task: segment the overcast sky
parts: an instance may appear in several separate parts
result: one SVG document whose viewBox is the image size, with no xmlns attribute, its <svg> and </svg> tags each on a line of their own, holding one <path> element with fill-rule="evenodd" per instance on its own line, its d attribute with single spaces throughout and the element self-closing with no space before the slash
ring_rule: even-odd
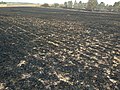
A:
<svg viewBox="0 0 120 90">
<path fill-rule="evenodd" d="M 54 3 L 60 3 L 61 4 L 65 2 L 66 1 L 71 1 L 69 0 L 0 0 L 0 1 L 13 2 L 24 2 L 37 3 L 42 3 L 40 4 L 47 3 L 51 4 Z M 101 2 L 105 2 L 106 4 L 113 5 L 114 3 L 115 2 L 120 1 L 120 0 L 98 0 L 99 4 Z M 88 0 L 78 0 L 76 1 L 88 2 Z M 74 2 L 76 0 L 71 0 Z"/>
</svg>

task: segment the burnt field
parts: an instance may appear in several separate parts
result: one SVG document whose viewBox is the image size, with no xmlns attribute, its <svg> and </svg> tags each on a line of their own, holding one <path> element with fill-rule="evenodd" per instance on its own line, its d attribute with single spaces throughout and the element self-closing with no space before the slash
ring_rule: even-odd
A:
<svg viewBox="0 0 120 90">
<path fill-rule="evenodd" d="M 0 8 L 0 90 L 120 90 L 120 14 L 108 13 L 84 12 L 80 11 L 60 10 L 56 9 L 34 8 L 25 8 Z"/>
</svg>

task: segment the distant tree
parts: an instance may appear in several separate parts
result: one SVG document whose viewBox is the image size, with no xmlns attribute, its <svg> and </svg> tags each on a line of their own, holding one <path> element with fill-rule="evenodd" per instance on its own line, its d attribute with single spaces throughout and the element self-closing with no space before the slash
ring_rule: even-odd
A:
<svg viewBox="0 0 120 90">
<path fill-rule="evenodd" d="M 82 2 L 81 0 L 78 4 L 78 8 L 81 9 L 82 9 Z"/>
<path fill-rule="evenodd" d="M 81 4 L 82 4 L 82 1 L 78 2 Z"/>
<path fill-rule="evenodd" d="M 109 6 L 107 3 L 105 7 L 107 10 Z"/>
<path fill-rule="evenodd" d="M 67 2 L 64 2 L 64 7 L 67 8 L 68 7 Z"/>
<path fill-rule="evenodd" d="M 99 5 L 102 7 L 105 7 L 105 3 L 103 2 L 102 1 Z"/>
<path fill-rule="evenodd" d="M 77 9 L 78 8 L 78 4 L 76 0 L 75 0 L 74 4 L 74 8 Z"/>
<path fill-rule="evenodd" d="M 103 2 L 101 2 L 97 7 L 98 10 L 105 10 L 105 3 Z"/>
<path fill-rule="evenodd" d="M 113 6 L 115 7 L 120 5 L 120 0 L 119 2 L 115 2 Z"/>
<path fill-rule="evenodd" d="M 50 7 L 49 4 L 45 3 L 42 5 L 40 6 L 44 7 Z"/>
<path fill-rule="evenodd" d="M 56 8 L 60 6 L 59 5 L 58 3 L 54 3 L 54 7 Z"/>
<path fill-rule="evenodd" d="M 113 6 L 111 5 L 109 5 L 107 9 L 109 11 L 113 11 Z"/>
<path fill-rule="evenodd" d="M 68 1 L 68 8 L 72 8 L 73 6 L 73 2 L 72 1 Z"/>
<path fill-rule="evenodd" d="M 120 0 L 119 2 L 115 2 L 113 6 L 114 10 L 115 11 L 120 12 Z"/>
<path fill-rule="evenodd" d="M 90 10 L 95 10 L 98 4 L 97 0 L 89 0 L 88 2 L 87 9 Z"/>
<path fill-rule="evenodd" d="M 60 9 L 61 8 L 65 8 L 64 4 L 59 4 Z"/>
<path fill-rule="evenodd" d="M 8 4 L 5 2 L 1 1 L 0 4 Z"/>
<path fill-rule="evenodd" d="M 80 9 L 84 9 L 84 2 L 83 4 L 81 0 L 78 4 L 78 8 Z"/>
</svg>

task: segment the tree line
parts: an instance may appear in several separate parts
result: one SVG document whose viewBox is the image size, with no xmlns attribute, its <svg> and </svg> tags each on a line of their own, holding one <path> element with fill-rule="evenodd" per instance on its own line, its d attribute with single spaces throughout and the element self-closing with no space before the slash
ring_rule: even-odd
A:
<svg viewBox="0 0 120 90">
<path fill-rule="evenodd" d="M 114 3 L 114 5 L 109 5 L 107 4 L 106 6 L 104 2 L 98 3 L 98 1 L 96 0 L 88 0 L 88 2 L 86 3 L 82 3 L 82 1 L 77 2 L 76 0 L 75 0 L 74 4 L 72 1 L 65 2 L 64 4 L 64 8 L 68 8 L 81 9 L 89 10 L 94 11 L 94 10 L 101 11 L 115 11 L 120 12 L 120 1 Z"/>
<path fill-rule="evenodd" d="M 120 12 L 120 1 L 114 3 L 114 5 L 110 5 L 106 4 L 103 2 L 98 3 L 98 1 L 96 0 L 88 0 L 88 2 L 87 3 L 83 3 L 82 1 L 77 2 L 76 0 L 74 2 L 72 1 L 64 2 L 64 4 L 61 4 L 55 3 L 51 5 L 50 5 L 46 3 L 40 6 L 45 7 L 49 7 L 60 8 L 75 9 L 83 10 L 96 11 L 106 11 L 104 12 L 108 11 L 111 11 Z"/>
<path fill-rule="evenodd" d="M 110 5 L 103 3 L 105 2 L 98 3 L 98 1 L 96 0 L 88 0 L 88 2 L 87 3 L 83 3 L 82 1 L 77 2 L 76 0 L 74 2 L 70 1 L 66 2 L 63 3 L 65 4 L 61 4 L 55 3 L 51 5 L 50 5 L 47 3 L 40 5 L 43 7 L 48 7 L 61 8 L 76 9 L 86 10 L 93 11 L 113 11 L 120 12 L 120 1 L 114 3 L 114 5 Z M 5 2 L 1 1 L 0 4 L 8 4 Z"/>
</svg>

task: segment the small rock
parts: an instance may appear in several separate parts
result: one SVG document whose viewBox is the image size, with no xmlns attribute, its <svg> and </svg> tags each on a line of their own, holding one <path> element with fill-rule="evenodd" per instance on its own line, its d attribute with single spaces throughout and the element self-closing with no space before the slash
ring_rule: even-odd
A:
<svg viewBox="0 0 120 90">
<path fill-rule="evenodd" d="M 4 83 L 0 83 L 0 90 L 4 90 L 5 88 Z"/>
<path fill-rule="evenodd" d="M 27 62 L 25 60 L 21 60 L 19 64 L 17 66 L 19 67 L 26 64 Z"/>
</svg>

